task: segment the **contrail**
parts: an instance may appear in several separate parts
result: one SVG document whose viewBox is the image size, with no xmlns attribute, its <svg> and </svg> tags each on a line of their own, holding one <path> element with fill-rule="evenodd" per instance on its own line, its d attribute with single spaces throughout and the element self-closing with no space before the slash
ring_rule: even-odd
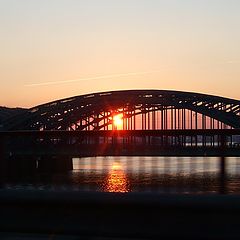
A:
<svg viewBox="0 0 240 240">
<path fill-rule="evenodd" d="M 28 87 L 42 86 L 53 85 L 59 84 L 72 83 L 82 81 L 93 80 L 102 79 L 106 79 L 120 77 L 132 76 L 136 75 L 140 75 L 152 73 L 160 72 L 160 70 L 155 70 L 157 71 L 152 71 L 138 72 L 134 72 L 118 74 L 106 75 L 93 77 L 83 78 L 74 79 L 68 80 L 58 81 L 54 81 L 39 83 L 26 84 L 25 86 Z"/>
</svg>

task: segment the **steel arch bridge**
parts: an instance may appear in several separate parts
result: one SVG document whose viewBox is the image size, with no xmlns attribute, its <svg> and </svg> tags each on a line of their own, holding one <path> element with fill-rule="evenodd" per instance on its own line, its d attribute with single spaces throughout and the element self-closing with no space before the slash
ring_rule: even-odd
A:
<svg viewBox="0 0 240 240">
<path fill-rule="evenodd" d="M 23 113 L 6 120 L 3 124 L 4 130 L 74 130 L 78 131 L 89 130 L 111 130 L 115 129 L 122 130 L 150 130 L 181 129 L 211 129 L 234 128 L 240 128 L 240 101 L 222 97 L 197 93 L 176 91 L 162 90 L 125 90 L 121 91 L 115 91 L 87 94 L 59 100 L 44 104 L 34 107 Z M 117 115 L 122 124 L 115 125 L 114 118 Z"/>
</svg>

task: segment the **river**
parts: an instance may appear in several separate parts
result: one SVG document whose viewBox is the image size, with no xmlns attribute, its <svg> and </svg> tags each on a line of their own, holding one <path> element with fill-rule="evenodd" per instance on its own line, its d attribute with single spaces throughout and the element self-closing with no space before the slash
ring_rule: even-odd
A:
<svg viewBox="0 0 240 240">
<path fill-rule="evenodd" d="M 117 192 L 142 192 L 149 191 L 173 193 L 191 193 L 195 194 L 214 193 L 218 193 L 220 188 L 219 174 L 220 168 L 219 158 L 213 157 L 93 157 L 89 158 L 73 158 L 73 170 L 66 173 L 48 174 L 50 173 L 39 173 L 32 175 L 20 175 L 9 178 L 1 187 L 8 189 L 35 189 L 42 190 L 46 189 L 57 190 L 90 191 Z M 226 158 L 226 188 L 228 193 L 240 193 L 240 158 Z"/>
</svg>

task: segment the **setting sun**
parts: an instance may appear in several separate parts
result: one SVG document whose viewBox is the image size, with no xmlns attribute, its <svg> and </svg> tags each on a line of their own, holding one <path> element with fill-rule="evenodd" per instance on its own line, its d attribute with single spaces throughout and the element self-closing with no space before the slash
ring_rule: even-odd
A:
<svg viewBox="0 0 240 240">
<path fill-rule="evenodd" d="M 116 129 L 121 129 L 123 125 L 123 115 L 122 114 L 118 114 L 118 115 L 113 116 L 113 124 Z"/>
</svg>

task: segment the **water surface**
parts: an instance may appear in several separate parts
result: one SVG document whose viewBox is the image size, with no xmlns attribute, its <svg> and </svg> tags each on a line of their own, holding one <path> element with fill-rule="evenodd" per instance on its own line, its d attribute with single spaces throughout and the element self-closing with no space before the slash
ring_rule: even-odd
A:
<svg viewBox="0 0 240 240">
<path fill-rule="evenodd" d="M 127 192 L 138 191 L 149 191 L 175 193 L 196 193 L 200 194 L 209 193 L 218 193 L 221 187 L 219 179 L 220 165 L 219 158 L 211 157 L 94 157 L 89 158 L 73 158 L 73 170 L 67 173 L 49 174 L 51 173 L 39 173 L 29 176 L 19 176 L 8 181 L 4 184 L 4 188 L 25 189 L 49 189 L 81 191 Z M 226 188 L 229 193 L 240 193 L 240 158 L 226 158 L 226 177 L 227 175 Z"/>
</svg>

